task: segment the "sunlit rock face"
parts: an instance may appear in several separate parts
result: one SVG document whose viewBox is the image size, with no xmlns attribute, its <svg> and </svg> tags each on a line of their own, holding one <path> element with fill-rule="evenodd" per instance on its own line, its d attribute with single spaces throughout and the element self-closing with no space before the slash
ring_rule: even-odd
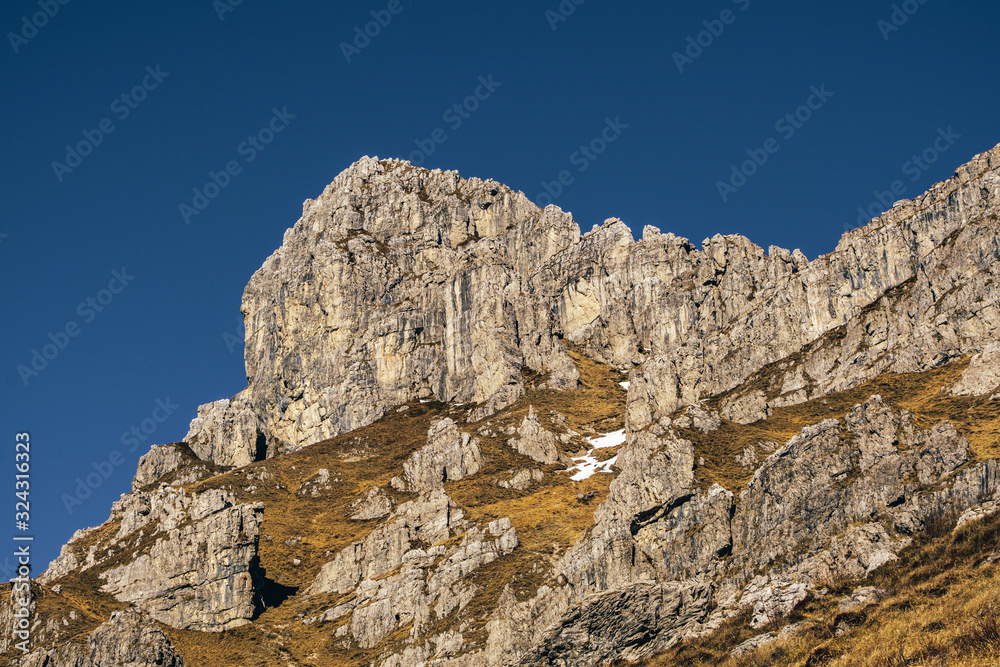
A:
<svg viewBox="0 0 1000 667">
<path fill-rule="evenodd" d="M 542 210 L 500 183 L 412 167 L 409 163 L 364 158 L 339 175 L 317 199 L 305 202 L 302 218 L 286 232 L 282 246 L 255 273 L 244 293 L 248 387 L 229 403 L 203 407 L 188 437 L 199 455 L 225 465 L 241 465 L 270 451 L 290 451 L 370 423 L 391 409 L 417 397 L 478 405 L 476 417 L 488 416 L 524 394 L 524 371 L 546 372 L 550 386 L 570 390 L 579 378 L 565 345 L 581 345 L 588 355 L 624 370 L 637 366 L 629 413 L 631 425 L 638 429 L 685 405 L 736 387 L 765 366 L 807 348 L 810 355 L 790 367 L 782 385 L 763 392 L 757 387 L 728 396 L 722 416 L 745 423 L 767 415 L 769 409 L 849 386 L 888 369 L 906 372 L 935 366 L 944 359 L 981 350 L 997 326 L 996 287 L 984 269 L 996 252 L 994 209 L 1000 183 L 996 148 L 962 167 L 954 178 L 843 237 L 835 251 L 810 262 L 799 252 L 772 247 L 766 252 L 742 236 L 713 236 L 698 249 L 687 240 L 648 227 L 638 242 L 624 223 L 612 219 L 582 237 L 572 217 L 553 206 Z"/>
</svg>

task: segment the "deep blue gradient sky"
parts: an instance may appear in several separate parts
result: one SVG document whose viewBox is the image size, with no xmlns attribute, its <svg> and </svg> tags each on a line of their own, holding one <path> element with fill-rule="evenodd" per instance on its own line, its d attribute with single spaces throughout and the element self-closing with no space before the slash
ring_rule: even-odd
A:
<svg viewBox="0 0 1000 667">
<path fill-rule="evenodd" d="M 0 277 L 2 296 L 0 475 L 0 577 L 8 578 L 14 528 L 14 438 L 19 430 L 32 434 L 31 521 L 37 574 L 77 528 L 99 524 L 129 483 L 139 457 L 152 444 L 181 440 L 198 404 L 230 396 L 245 386 L 239 311 L 242 288 L 301 213 L 301 206 L 362 154 L 407 158 L 439 128 L 447 137 L 422 164 L 499 180 L 535 199 L 564 169 L 573 180 L 555 200 L 586 230 L 609 217 L 620 217 L 639 235 L 647 223 L 699 242 L 715 234 L 742 233 L 758 244 L 800 248 L 811 258 L 833 249 L 845 228 L 856 226 L 860 207 L 882 210 L 875 193 L 899 181 L 901 196 L 883 195 L 884 202 L 918 194 L 978 153 L 1000 142 L 998 3 L 980 1 L 909 0 L 890 33 L 893 3 L 863 0 L 816 3 L 795 1 L 562 2 L 576 11 L 553 24 L 560 0 L 489 3 L 401 0 L 386 27 L 348 62 L 342 48 L 389 0 L 339 2 L 246 0 L 219 17 L 219 1 L 67 3 L 39 30 L 24 29 L 23 19 L 41 11 L 37 0 L 6 0 L 0 9 L 2 113 Z M 232 160 L 238 173 L 187 225 L 178 208 Z M 749 152 L 768 161 L 724 200 L 717 186 Z M 52 166 L 103 123 L 114 128 L 71 172 Z M 262 151 L 240 144 L 270 124 L 275 110 L 294 116 Z M 448 110 L 478 90 L 480 76 L 499 84 L 464 118 Z M 576 152 L 600 136 L 608 119 L 620 124 L 613 143 L 593 159 Z M 77 495 L 78 479 L 102 470 L 108 475 L 69 513 L 65 500 Z M 36 376 L 19 374 L 52 339 L 65 344 Z M 776 123 L 810 100 L 815 108 L 798 127 Z M 710 27 L 690 61 L 678 64 L 675 55 Z M 935 151 L 933 165 L 911 162 L 944 135 Z M 120 99 L 146 80 L 138 103 Z M 134 425 L 146 441 L 122 441 Z"/>
</svg>

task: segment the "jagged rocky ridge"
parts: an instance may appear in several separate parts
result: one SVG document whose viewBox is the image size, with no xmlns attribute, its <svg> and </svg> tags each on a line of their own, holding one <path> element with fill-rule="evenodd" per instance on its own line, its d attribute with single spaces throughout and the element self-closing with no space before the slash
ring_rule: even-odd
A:
<svg viewBox="0 0 1000 667">
<path fill-rule="evenodd" d="M 639 659 L 749 608 L 756 627 L 786 614 L 822 581 L 863 575 L 890 560 L 935 517 L 988 504 L 999 496 L 1000 464 L 976 452 L 950 420 L 929 422 L 872 394 L 836 418 L 816 420 L 790 439 L 749 448 L 737 458 L 748 480 L 730 488 L 710 481 L 703 458 L 721 429 L 733 428 L 893 373 L 923 373 L 954 361 L 967 365 L 943 393 L 989 400 L 1000 390 L 997 274 L 1000 147 L 978 156 L 929 192 L 844 235 L 834 252 L 810 262 L 799 252 L 760 248 L 739 235 L 706 239 L 700 248 L 648 226 L 639 242 L 615 219 L 582 236 L 572 217 L 552 206 L 542 210 L 501 184 L 366 157 L 341 174 L 304 212 L 244 291 L 248 387 L 232 398 L 202 406 L 184 443 L 153 447 L 106 525 L 76 535 L 38 581 L 44 595 L 77 604 L 56 589 L 85 576 L 128 611 L 109 619 L 84 609 L 101 626 L 63 646 L 43 646 L 19 664 L 182 664 L 160 627 L 203 632 L 231 630 L 256 622 L 268 608 L 300 605 L 296 626 L 325 638 L 323 649 L 354 663 L 408 666 L 434 659 L 445 665 L 598 665 L 616 658 Z M 347 544 L 328 550 L 291 599 L 274 598 L 276 563 L 261 564 L 269 502 L 251 501 L 267 489 L 292 493 L 269 464 L 387 419 L 430 411 L 417 445 L 350 498 L 342 499 L 342 466 L 369 461 L 364 450 L 324 463 L 294 489 L 295 497 L 328 504 L 354 526 Z M 532 525 L 506 515 L 492 518 L 452 497 L 488 473 L 491 460 L 511 456 L 516 464 L 488 484 L 534 502 L 573 487 L 560 472 L 582 448 L 581 425 L 523 403 L 553 390 L 572 399 L 587 380 L 580 354 L 622 374 L 621 414 L 626 433 L 613 476 L 577 495 L 593 521 L 564 547 L 541 552 L 530 542 Z M 483 594 L 507 558 L 547 573 L 527 591 L 501 580 L 493 597 Z M 83 649 L 139 634 L 160 662 L 113 656 L 111 647 Z M 451 622 L 487 598 L 478 621 Z M 241 483 L 212 488 L 245 468 Z M 290 664 L 324 664 L 308 655 Z"/>
</svg>

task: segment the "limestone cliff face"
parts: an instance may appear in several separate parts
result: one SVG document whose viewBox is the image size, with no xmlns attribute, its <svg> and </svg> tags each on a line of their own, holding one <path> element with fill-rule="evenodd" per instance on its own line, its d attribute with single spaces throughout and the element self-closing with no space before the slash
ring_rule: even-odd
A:
<svg viewBox="0 0 1000 667">
<path fill-rule="evenodd" d="M 246 327 L 247 401 L 260 417 L 268 441 L 279 451 L 290 450 L 369 424 L 391 408 L 417 397 L 480 404 L 484 415 L 514 401 L 523 392 L 522 366 L 558 371 L 552 382 L 573 384 L 575 371 L 544 315 L 525 309 L 522 295 L 529 276 L 548 260 L 577 241 L 580 232 L 569 216 L 553 208 L 543 212 L 521 195 L 494 181 L 462 180 L 457 173 L 415 169 L 406 163 L 365 158 L 340 175 L 317 199 L 305 202 L 302 217 L 285 235 L 283 245 L 252 278 L 242 298 Z"/>
<path fill-rule="evenodd" d="M 861 577 L 893 559 L 942 516 L 985 517 L 1000 502 L 1000 463 L 963 411 L 974 407 L 990 419 L 1000 392 L 1000 153 L 998 146 L 959 169 L 955 177 L 844 236 L 833 252 L 813 260 L 773 246 L 766 252 L 741 236 L 717 236 L 697 246 L 649 227 L 637 241 L 623 222 L 611 219 L 583 235 L 569 215 L 552 206 L 543 210 L 499 183 L 415 168 L 406 162 L 363 158 L 303 207 L 303 215 L 252 278 L 243 296 L 248 385 L 233 397 L 201 406 L 184 443 L 154 447 L 141 461 L 133 484 L 102 527 L 78 532 L 32 589 L 33 601 L 53 600 L 62 586 L 97 585 L 105 603 L 129 608 L 64 642 L 59 618 L 48 617 L 46 644 L 20 665 L 148 664 L 107 645 L 124 636 L 164 664 L 182 664 L 181 648 L 156 629 L 216 632 L 258 623 L 276 661 L 320 665 L 326 659 L 393 667 L 439 666 L 604 665 L 617 658 L 640 659 L 686 637 L 704 634 L 746 609 L 755 629 L 786 615 L 826 580 Z M 599 450 L 594 437 L 617 432 L 625 435 L 594 481 L 570 479 L 568 467 Z M 889 373 L 926 374 L 901 383 L 924 398 L 904 406 L 869 383 Z M 296 640 L 330 653 L 295 654 Z M 759 437 L 741 438 L 741 426 L 753 422 Z"/>
<path fill-rule="evenodd" d="M 457 173 L 416 169 L 404 162 L 364 158 L 342 174 L 316 199 L 305 202 L 302 218 L 286 233 L 282 247 L 255 273 L 244 294 L 248 388 L 228 402 L 202 407 L 187 439 L 198 455 L 225 465 L 242 465 L 264 455 L 264 440 L 272 452 L 289 451 L 373 422 L 392 408 L 416 397 L 478 405 L 477 418 L 492 414 L 524 393 L 522 369 L 550 373 L 549 385 L 570 389 L 578 378 L 563 341 L 584 346 L 589 355 L 623 370 L 637 366 L 629 417 L 636 429 L 699 399 L 733 389 L 762 368 L 812 345 L 808 358 L 789 370 L 780 386 L 734 393 L 722 411 L 725 417 L 746 423 L 766 415 L 768 407 L 790 404 L 873 377 L 884 370 L 911 371 L 933 367 L 943 359 L 978 352 L 997 327 L 996 288 L 983 269 L 996 254 L 996 202 L 1000 192 L 1000 150 L 994 148 L 961 168 L 954 178 L 843 237 L 835 251 L 810 262 L 800 253 L 773 247 L 766 252 L 740 235 L 706 239 L 700 250 L 687 240 L 648 227 L 637 242 L 626 225 L 614 219 L 582 237 L 571 217 L 552 205 L 543 211 L 498 182 L 461 179 Z"/>
</svg>

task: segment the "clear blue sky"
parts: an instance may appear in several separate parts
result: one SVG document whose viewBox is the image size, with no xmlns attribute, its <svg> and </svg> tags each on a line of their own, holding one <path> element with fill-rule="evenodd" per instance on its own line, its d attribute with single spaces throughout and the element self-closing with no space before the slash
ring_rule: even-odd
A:
<svg viewBox="0 0 1000 667">
<path fill-rule="evenodd" d="M 7 510 L 0 539 L 9 542 L 14 530 L 14 441 L 18 430 L 32 434 L 31 523 L 38 573 L 77 528 L 101 524 L 149 445 L 180 440 L 200 403 L 230 396 L 245 386 L 242 346 L 227 345 L 239 332 L 241 289 L 301 213 L 301 206 L 362 154 L 410 158 L 420 145 L 435 150 L 421 163 L 507 183 L 534 198 L 567 174 L 555 202 L 571 212 L 584 230 L 614 215 L 639 234 L 646 223 L 692 239 L 739 232 L 761 245 L 800 248 L 811 258 L 833 249 L 844 228 L 856 225 L 862 208 L 918 194 L 976 154 L 1000 142 L 997 29 L 1000 5 L 983 1 L 908 0 L 901 3 L 864 1 L 571 2 L 560 1 L 484 3 L 409 0 L 357 2 L 190 1 L 175 3 L 57 1 L 39 0 L 6 0 L 0 9 L 4 208 L 0 221 L 2 442 L 0 476 Z M 64 503 L 88 473 L 109 474 L 70 514 Z M 37 376 L 17 372 L 46 347 L 51 357 Z M 223 187 L 209 186 L 210 199 L 197 199 L 213 171 Z M 204 207 L 186 225 L 180 204 Z M 731 174 L 753 156 L 763 165 L 746 164 L 748 179 Z M 0 544 L 0 576 L 8 551 Z M 145 441 L 126 435 L 134 426 Z"/>
</svg>

